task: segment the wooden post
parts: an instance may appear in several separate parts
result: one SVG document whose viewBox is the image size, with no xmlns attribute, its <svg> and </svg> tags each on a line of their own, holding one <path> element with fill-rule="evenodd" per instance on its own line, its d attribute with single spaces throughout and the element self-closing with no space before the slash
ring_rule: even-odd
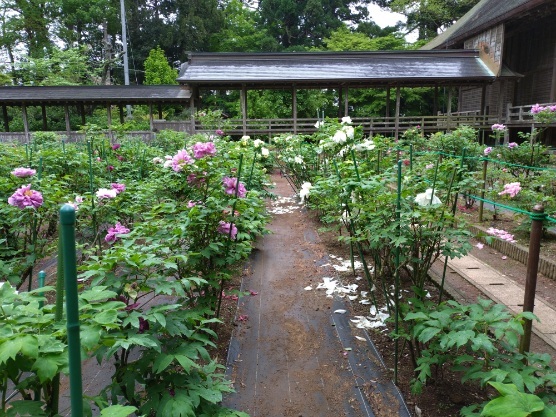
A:
<svg viewBox="0 0 556 417">
<path fill-rule="evenodd" d="M 82 102 L 79 106 L 80 113 L 81 117 L 81 123 L 83 127 L 86 123 L 85 114 L 85 107 L 83 103 Z"/>
<path fill-rule="evenodd" d="M 481 115 L 483 115 L 483 117 L 486 113 L 486 86 L 485 84 L 482 88 L 481 99 L 481 106 L 480 111 L 481 109 Z"/>
<path fill-rule="evenodd" d="M 391 96 L 390 87 L 388 87 L 386 93 L 386 110 L 385 115 L 386 121 L 385 126 L 389 126 L 389 120 L 388 120 L 390 116 L 390 102 Z"/>
<path fill-rule="evenodd" d="M 160 102 L 158 105 L 158 119 L 161 120 L 163 119 L 162 105 Z"/>
<path fill-rule="evenodd" d="M 434 89 L 433 108 L 433 115 L 437 116 L 438 114 L 438 86 L 435 86 Z"/>
<path fill-rule="evenodd" d="M 292 87 L 292 108 L 293 126 L 294 134 L 297 134 L 297 90 L 295 84 Z"/>
<path fill-rule="evenodd" d="M 30 142 L 29 125 L 28 121 L 27 108 L 25 104 L 23 104 L 22 107 L 22 114 L 24 126 L 25 138 L 25 142 L 28 143 Z"/>
<path fill-rule="evenodd" d="M 344 99 L 344 116 L 348 116 L 349 114 L 349 97 L 348 99 L 349 88 L 347 87 L 345 88 Z"/>
<path fill-rule="evenodd" d="M 447 114 L 450 115 L 452 114 L 452 88 L 449 87 L 448 90 Z"/>
<path fill-rule="evenodd" d="M 67 140 L 71 139 L 70 138 L 70 134 L 71 130 L 69 112 L 69 108 L 67 104 L 65 104 L 64 107 L 64 114 L 65 120 L 66 132 Z"/>
<path fill-rule="evenodd" d="M 549 101 L 551 102 L 555 102 L 556 100 L 556 44 L 555 46 L 553 56 L 554 56 L 553 63 L 552 80 L 550 93 L 550 97 Z"/>
<path fill-rule="evenodd" d="M 341 118 L 342 116 L 342 111 L 341 107 L 343 100 L 343 89 L 340 85 L 338 88 L 338 105 L 339 103 L 338 110 L 338 118 Z"/>
<path fill-rule="evenodd" d="M 527 260 L 527 266 L 523 311 L 533 312 L 534 308 L 535 295 L 537 279 L 538 266 L 540 255 L 540 246 L 542 234 L 543 222 L 546 217 L 543 206 L 539 204 L 533 207 L 531 216 L 532 222 L 530 236 L 529 252 Z M 532 321 L 524 319 L 524 333 L 521 339 L 520 348 L 520 353 L 528 352 L 530 347 L 530 343 L 532 327 Z"/>
<path fill-rule="evenodd" d="M 149 104 L 149 120 L 151 136 L 154 131 L 154 127 L 153 112 L 153 106 L 152 102 L 150 103 Z"/>
<path fill-rule="evenodd" d="M 396 103 L 395 124 L 395 139 L 398 140 L 399 134 L 399 127 L 400 107 L 400 88 L 398 85 L 396 88 Z"/>
<path fill-rule="evenodd" d="M 111 104 L 109 103 L 108 102 L 106 106 L 107 110 L 107 121 L 108 131 L 108 135 L 110 142 L 112 139 L 112 132 L 111 127 L 112 123 L 111 110 Z"/>
<path fill-rule="evenodd" d="M 43 103 L 41 106 L 42 121 L 42 125 L 43 131 L 47 131 L 48 129 L 47 122 L 46 107 Z"/>
<path fill-rule="evenodd" d="M 4 128 L 5 132 L 9 132 L 10 131 L 9 126 L 9 119 L 6 105 L 2 105 L 3 118 L 4 124 Z"/>
<path fill-rule="evenodd" d="M 247 134 L 247 115 L 248 111 L 247 106 L 247 89 L 245 84 L 243 84 L 241 90 L 240 95 L 242 118 L 242 127 L 243 135 L 246 136 Z"/>
<path fill-rule="evenodd" d="M 119 109 L 119 114 L 120 124 L 124 124 L 124 116 L 123 105 L 119 104 L 121 105 L 118 105 Z"/>
</svg>

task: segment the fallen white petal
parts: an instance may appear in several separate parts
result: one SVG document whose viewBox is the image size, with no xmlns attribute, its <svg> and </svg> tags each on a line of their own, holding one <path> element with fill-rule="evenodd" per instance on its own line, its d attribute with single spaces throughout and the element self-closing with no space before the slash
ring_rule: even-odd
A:
<svg viewBox="0 0 556 417">
<path fill-rule="evenodd" d="M 344 314 L 348 311 L 343 309 L 342 309 L 338 309 L 334 311 L 334 313 L 339 314 Z"/>
<path fill-rule="evenodd" d="M 363 337 L 357 336 L 355 336 L 355 338 L 361 341 L 365 341 L 367 340 Z"/>
<path fill-rule="evenodd" d="M 310 286 L 308 286 L 303 289 L 308 291 L 313 289 L 312 288 L 311 286 Z"/>
</svg>

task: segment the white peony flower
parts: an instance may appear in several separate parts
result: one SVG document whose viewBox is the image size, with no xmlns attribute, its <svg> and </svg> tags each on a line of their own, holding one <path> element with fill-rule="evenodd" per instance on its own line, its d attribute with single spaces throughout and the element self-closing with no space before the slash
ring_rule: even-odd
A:
<svg viewBox="0 0 556 417">
<path fill-rule="evenodd" d="M 324 126 L 324 121 L 319 120 L 315 123 L 314 127 L 315 125 L 315 129 L 316 127 L 317 129 L 323 126 Z"/>
<path fill-rule="evenodd" d="M 313 187 L 311 183 L 309 182 L 304 182 L 301 187 L 301 188 L 299 192 L 299 196 L 302 203 L 305 202 L 310 193 L 310 189 Z"/>
<path fill-rule="evenodd" d="M 354 137 L 354 133 L 355 131 L 353 127 L 351 126 L 343 126 L 342 129 L 346 134 L 348 138 L 353 139 Z"/>
<path fill-rule="evenodd" d="M 261 147 L 264 143 L 265 142 L 259 139 L 255 139 L 253 143 L 255 148 L 257 148 Z"/>
<path fill-rule="evenodd" d="M 338 144 L 344 143 L 347 141 L 347 137 L 346 133 L 341 130 L 338 130 L 334 135 L 332 139 L 335 143 L 340 143 Z"/>
<path fill-rule="evenodd" d="M 346 117 L 342 117 L 341 124 L 351 124 L 352 122 L 351 118 L 348 116 L 344 116 Z"/>
<path fill-rule="evenodd" d="M 261 155 L 265 158 L 267 158 L 269 155 L 269 149 L 268 149 L 264 147 L 261 150 Z"/>
<path fill-rule="evenodd" d="M 419 205 L 425 207 L 433 205 L 437 205 L 442 204 L 441 200 L 435 195 L 433 197 L 432 193 L 432 189 L 430 188 L 423 193 L 421 193 L 416 196 L 414 201 Z M 431 196 L 432 198 L 432 204 L 431 201 Z"/>
<path fill-rule="evenodd" d="M 360 151 L 369 151 L 374 149 L 376 145 L 374 143 L 371 139 L 365 139 L 364 141 L 354 146 L 355 150 Z"/>
<path fill-rule="evenodd" d="M 295 163 L 299 164 L 303 164 L 303 157 L 298 155 L 299 156 L 295 156 L 294 161 Z"/>
</svg>

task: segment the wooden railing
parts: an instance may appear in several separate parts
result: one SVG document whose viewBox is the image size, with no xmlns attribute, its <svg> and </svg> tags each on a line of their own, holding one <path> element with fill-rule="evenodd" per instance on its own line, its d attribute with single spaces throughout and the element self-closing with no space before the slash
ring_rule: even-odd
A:
<svg viewBox="0 0 556 417">
<path fill-rule="evenodd" d="M 534 105 L 532 104 L 520 106 L 511 106 L 511 103 L 509 103 L 506 110 L 506 124 L 511 125 L 529 125 L 533 123 L 533 116 L 531 113 L 531 109 Z M 549 106 L 555 106 L 556 103 L 552 102 L 553 103 L 539 103 L 539 105 L 544 107 Z"/>
<path fill-rule="evenodd" d="M 0 143 L 27 143 L 27 138 L 25 132 L 0 132 Z M 58 131 L 53 133 L 57 133 L 66 143 L 85 141 L 85 134 L 78 131 L 73 131 L 69 132 L 63 131 Z M 126 132 L 126 136 L 130 136 L 141 140 L 147 142 L 154 137 L 154 133 L 149 131 L 132 131 Z M 114 138 L 114 133 L 107 130 L 103 132 L 107 137 Z M 32 132 L 29 133 L 30 139 L 32 138 L 33 134 Z"/>
<path fill-rule="evenodd" d="M 425 133 L 453 130 L 464 124 L 479 129 L 490 129 L 491 124 L 498 123 L 498 119 L 493 116 L 485 116 L 473 114 L 452 114 L 450 115 L 428 116 L 402 116 L 397 121 L 395 117 L 384 117 L 352 118 L 353 126 L 362 126 L 366 135 L 382 134 L 387 135 L 395 135 L 396 131 L 400 134 L 407 129 L 418 127 Z M 303 118 L 299 119 L 287 118 L 289 119 L 247 119 L 244 130 L 242 119 L 226 119 L 224 128 L 226 135 L 239 136 L 245 134 L 253 136 L 262 135 L 271 137 L 276 135 L 293 133 L 310 134 L 316 132 L 316 119 Z M 146 141 L 150 140 L 158 132 L 164 130 L 171 130 L 192 133 L 205 133 L 214 134 L 216 129 L 203 126 L 198 120 L 192 121 L 172 121 L 154 120 L 153 125 L 153 132 L 145 131 L 136 131 L 126 132 L 126 135 L 139 138 Z M 0 142 L 16 142 L 25 143 L 27 140 L 24 132 L 0 132 Z M 80 132 L 70 132 L 62 131 L 56 133 L 63 137 L 69 142 L 84 140 L 84 134 Z M 110 137 L 113 133 L 105 131 L 106 136 Z"/>
<path fill-rule="evenodd" d="M 459 125 L 467 125 L 477 128 L 486 128 L 497 122 L 496 117 L 475 115 L 442 115 L 440 116 L 401 116 L 397 122 L 395 117 L 352 118 L 353 126 L 362 126 L 366 134 L 380 133 L 385 134 L 393 134 L 397 131 L 401 132 L 413 127 L 419 127 L 425 132 L 432 132 L 456 129 Z M 301 118 L 303 119 L 284 118 L 286 119 L 247 119 L 244 128 L 242 119 L 229 119 L 225 121 L 225 133 L 231 135 L 267 135 L 272 136 L 287 133 L 314 133 L 317 129 L 315 125 L 316 119 Z M 195 133 L 214 133 L 214 129 L 208 129 L 199 122 L 194 121 Z M 177 124 L 174 122 L 167 122 L 159 123 L 155 121 L 154 125 L 157 130 L 161 130 Z M 183 123 L 178 130 L 192 132 L 193 121 Z"/>
</svg>

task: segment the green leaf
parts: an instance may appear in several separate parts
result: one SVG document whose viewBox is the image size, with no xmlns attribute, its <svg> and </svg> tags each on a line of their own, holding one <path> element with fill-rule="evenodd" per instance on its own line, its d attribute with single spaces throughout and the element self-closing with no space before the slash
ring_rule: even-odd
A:
<svg viewBox="0 0 556 417">
<path fill-rule="evenodd" d="M 502 395 L 486 404 L 480 416 L 491 417 L 529 417 L 534 412 L 543 410 L 545 406 L 542 400 L 536 395 L 521 393 L 514 384 L 504 384 L 496 382 L 488 382 Z"/>
<path fill-rule="evenodd" d="M 136 407 L 131 406 L 113 405 L 102 410 L 100 416 L 105 417 L 127 417 L 137 411 Z"/>
<path fill-rule="evenodd" d="M 43 403 L 38 401 L 29 401 L 19 400 L 17 401 L 10 402 L 10 408 L 8 409 L 7 416 L 10 417 L 43 417 L 47 416 L 46 412 L 42 408 Z"/>
<path fill-rule="evenodd" d="M 114 298 L 118 295 L 114 291 L 106 290 L 107 287 L 103 286 L 92 287 L 84 291 L 80 294 L 80 298 L 88 302 L 98 301 L 102 301 L 110 298 Z"/>
<path fill-rule="evenodd" d="M 218 390 L 213 390 L 202 387 L 198 387 L 197 389 L 191 390 L 198 394 L 201 397 L 213 404 L 215 404 L 222 401 L 222 392 Z"/>
<path fill-rule="evenodd" d="M 440 328 L 430 327 L 427 328 L 426 328 L 419 334 L 418 339 L 420 342 L 425 343 L 429 341 L 441 331 L 442 330 Z"/>
<path fill-rule="evenodd" d="M 115 327 L 115 325 L 119 323 L 118 315 L 118 311 L 112 309 L 110 310 L 106 310 L 92 316 L 92 320 L 101 325 L 108 327 Z"/>
<path fill-rule="evenodd" d="M 192 367 L 197 367 L 196 363 L 190 359 L 186 356 L 182 355 L 175 355 L 175 358 L 180 364 L 184 369 L 185 371 L 189 373 Z"/>
<path fill-rule="evenodd" d="M 412 320 L 420 319 L 427 320 L 429 317 L 423 312 L 410 312 L 412 313 L 408 313 L 404 319 L 405 321 Z"/>
<path fill-rule="evenodd" d="M 58 372 L 58 365 L 57 361 L 47 356 L 43 356 L 38 358 L 33 365 L 33 370 L 36 370 L 41 383 L 51 380 Z"/>
<path fill-rule="evenodd" d="M 174 359 L 174 355 L 173 355 L 162 354 L 158 355 L 153 364 L 153 369 L 156 373 L 160 373 L 164 371 L 170 364 Z"/>
</svg>

